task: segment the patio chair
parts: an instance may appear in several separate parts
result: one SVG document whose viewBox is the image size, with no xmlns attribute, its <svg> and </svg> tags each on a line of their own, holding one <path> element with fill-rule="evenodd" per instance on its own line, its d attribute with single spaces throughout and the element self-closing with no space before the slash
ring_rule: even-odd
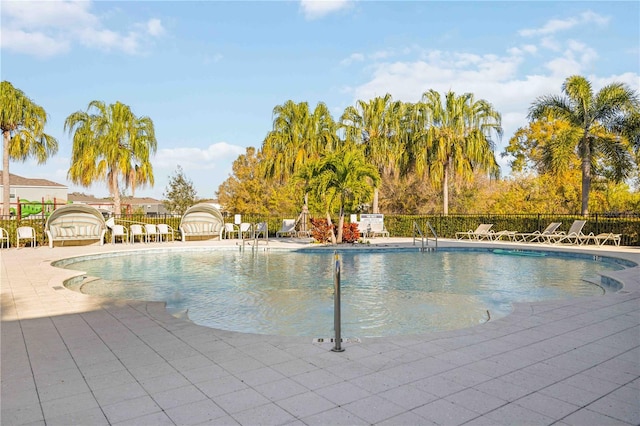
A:
<svg viewBox="0 0 640 426">
<path fill-rule="evenodd" d="M 276 237 L 280 237 L 286 235 L 290 237 L 296 236 L 296 232 L 295 227 L 296 223 L 295 219 L 283 219 L 283 221 L 280 229 L 276 233 Z"/>
<path fill-rule="evenodd" d="M 158 237 L 160 241 L 160 242 L 169 240 L 169 236 L 171 238 L 171 242 L 175 240 L 175 231 L 172 227 L 167 224 L 158 224 L 157 227 Z"/>
<path fill-rule="evenodd" d="M 129 233 L 130 241 L 132 244 L 136 242 L 135 241 L 136 237 L 138 237 L 140 242 L 145 242 L 146 240 L 146 235 L 145 230 L 143 226 L 139 224 L 132 224 L 129 228 Z"/>
<path fill-rule="evenodd" d="M 2 247 L 6 245 L 6 248 L 9 248 L 9 235 L 7 231 L 3 228 L 0 228 L 0 248 L 4 248 Z"/>
<path fill-rule="evenodd" d="M 587 236 L 582 233 L 582 229 L 586 223 L 586 220 L 574 220 L 569 230 L 566 234 L 562 232 L 551 235 L 547 237 L 547 242 L 554 243 L 562 243 L 566 242 L 577 245 L 582 244 Z"/>
<path fill-rule="evenodd" d="M 31 242 L 31 246 L 34 248 L 36 247 L 36 233 L 34 228 L 29 226 L 23 226 L 17 228 L 16 237 L 16 247 L 19 248 L 20 246 L 20 240 L 26 240 Z M 25 245 L 26 248 L 26 242 Z"/>
<path fill-rule="evenodd" d="M 115 244 L 117 238 L 120 238 L 121 242 L 126 244 L 127 242 L 128 244 L 129 237 L 127 228 L 125 227 L 126 226 L 113 224 L 110 226 L 111 230 L 111 244 Z"/>
<path fill-rule="evenodd" d="M 243 222 L 239 224 L 238 233 L 239 231 L 239 238 L 249 238 L 251 235 L 251 223 L 249 223 Z"/>
<path fill-rule="evenodd" d="M 480 240 L 485 239 L 492 240 L 492 234 L 489 229 L 494 225 L 492 224 L 480 224 L 475 230 L 471 231 L 456 232 L 456 237 L 459 241 L 465 238 L 465 237 L 471 240 Z"/>
<path fill-rule="evenodd" d="M 228 239 L 233 238 L 234 234 L 235 234 L 238 239 L 239 237 L 239 229 L 235 224 L 231 223 L 225 223 L 223 229 L 223 238 L 227 238 Z"/>
<path fill-rule="evenodd" d="M 531 233 L 518 233 L 515 235 L 515 239 L 521 242 L 548 242 L 551 236 L 555 235 L 557 229 L 561 226 L 562 222 L 551 222 L 542 232 L 538 231 L 535 231 Z"/>
<path fill-rule="evenodd" d="M 145 240 L 148 244 L 153 238 L 153 241 L 158 242 L 158 234 L 157 225 L 153 224 L 145 224 L 144 226 Z"/>
</svg>

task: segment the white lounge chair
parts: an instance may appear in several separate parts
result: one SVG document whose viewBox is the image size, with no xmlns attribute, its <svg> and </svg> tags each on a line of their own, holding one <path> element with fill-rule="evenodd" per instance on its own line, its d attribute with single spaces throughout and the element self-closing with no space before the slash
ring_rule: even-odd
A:
<svg viewBox="0 0 640 426">
<path fill-rule="evenodd" d="M 551 222 L 542 232 L 538 231 L 535 231 L 531 233 L 518 233 L 515 235 L 515 239 L 521 242 L 549 242 L 549 239 L 555 234 L 557 229 L 561 226 L 562 222 Z"/>
<path fill-rule="evenodd" d="M 599 246 L 603 245 L 610 241 L 615 245 L 618 246 L 620 245 L 621 239 L 622 234 L 606 233 L 602 233 L 595 235 L 591 233 L 582 237 L 583 243 L 588 243 L 591 241 L 593 241 Z"/>
<path fill-rule="evenodd" d="M 284 219 L 282 223 L 281 228 L 276 233 L 276 237 L 287 236 L 291 237 L 296 236 L 296 232 L 295 227 L 296 223 L 295 219 Z"/>
<path fill-rule="evenodd" d="M 587 221 L 585 220 L 574 220 L 569 230 L 566 234 L 563 232 L 557 233 L 548 237 L 547 242 L 556 243 L 563 243 L 567 242 L 571 244 L 575 244 L 578 245 L 582 244 L 587 236 L 582 233 L 582 230 Z"/>
<path fill-rule="evenodd" d="M 268 239 L 268 226 L 267 222 L 258 222 L 254 227 L 254 229 L 252 235 L 253 238 L 257 239 L 261 237 L 265 239 Z"/>
<path fill-rule="evenodd" d="M 459 240 L 464 239 L 465 237 L 471 240 L 481 240 L 485 239 L 492 240 L 492 234 L 489 229 L 494 225 L 492 224 L 480 224 L 476 229 L 472 231 L 472 230 L 460 232 L 456 232 L 456 238 Z"/>
</svg>

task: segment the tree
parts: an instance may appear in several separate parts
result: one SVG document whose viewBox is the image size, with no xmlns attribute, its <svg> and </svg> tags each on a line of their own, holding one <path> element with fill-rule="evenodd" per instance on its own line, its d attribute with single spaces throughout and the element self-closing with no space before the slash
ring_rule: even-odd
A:
<svg viewBox="0 0 640 426">
<path fill-rule="evenodd" d="M 114 200 L 114 210 L 116 214 L 120 213 L 121 206 L 120 187 L 129 188 L 144 187 L 148 182 L 152 187 L 154 183 L 153 171 L 149 156 L 157 151 L 157 144 L 153 122 L 149 117 L 136 117 L 128 106 L 118 102 L 108 105 L 100 101 L 91 101 L 86 111 L 78 111 L 68 116 L 64 125 L 65 130 L 73 134 L 72 162 L 67 176 L 75 183 L 87 187 L 98 181 L 106 181 L 108 189 Z"/>
<path fill-rule="evenodd" d="M 169 177 L 169 183 L 163 195 L 165 199 L 164 203 L 167 209 L 173 213 L 183 215 L 186 210 L 196 202 L 197 198 L 197 193 L 191 181 L 185 177 L 182 167 L 178 165 L 174 175 Z"/>
<path fill-rule="evenodd" d="M 297 104 L 289 99 L 285 104 L 276 106 L 273 111 L 273 129 L 266 137 L 262 147 L 262 168 L 264 176 L 269 180 L 283 184 L 305 166 L 308 162 L 317 160 L 323 154 L 334 149 L 337 141 L 336 125 L 328 109 L 324 103 L 319 103 L 311 114 L 308 104 L 303 102 Z M 308 200 L 305 194 L 304 202 L 308 209 Z"/>
<path fill-rule="evenodd" d="M 529 110 L 529 118 L 535 120 L 549 118 L 563 120 L 576 130 L 570 154 L 579 156 L 581 164 L 582 183 L 581 188 L 581 211 L 584 216 L 588 214 L 589 195 L 594 174 L 603 173 L 615 181 L 625 180 L 632 169 L 631 144 L 637 142 L 638 134 L 637 115 L 639 106 L 638 95 L 624 84 L 620 83 L 609 84 L 594 94 L 591 83 L 584 77 L 575 75 L 566 79 L 562 86 L 564 96 L 550 95 L 540 97 L 533 102 Z"/>
<path fill-rule="evenodd" d="M 58 148 L 57 140 L 44 132 L 47 116 L 44 108 L 36 104 L 20 90 L 15 88 L 9 81 L 2 81 L 0 88 L 0 126 L 3 137 L 3 166 L 2 170 L 3 202 L 2 211 L 4 215 L 10 215 L 10 196 L 9 163 L 10 159 L 24 161 L 30 157 L 34 157 L 39 164 L 44 164 L 50 155 L 56 155 Z"/>
<path fill-rule="evenodd" d="M 448 195 L 449 179 L 452 175 L 468 181 L 473 178 L 475 170 L 486 171 L 497 177 L 500 171 L 494 153 L 494 144 L 490 135 L 495 132 L 499 138 L 502 134 L 501 115 L 485 100 L 475 100 L 473 94 L 467 93 L 457 97 L 454 92 L 447 92 L 443 103 L 438 92 L 431 90 L 424 93 L 421 102 L 427 113 L 428 121 L 426 130 L 429 157 L 428 161 L 429 175 L 434 183 L 441 187 L 443 196 L 443 214 L 448 215 L 449 199 Z"/>
<path fill-rule="evenodd" d="M 340 120 L 345 134 L 346 144 L 355 143 L 363 146 L 366 158 L 375 166 L 383 177 L 389 177 L 398 174 L 401 161 L 406 150 L 402 142 L 402 136 L 403 130 L 401 126 L 403 106 L 402 102 L 394 102 L 390 94 L 387 94 L 383 97 L 376 97 L 368 102 L 358 101 L 355 106 L 350 106 L 346 108 Z M 374 190 L 373 212 L 378 213 L 378 189 L 377 186 Z"/>
<path fill-rule="evenodd" d="M 333 202 L 337 201 L 339 208 L 339 218 L 337 238 L 337 242 L 341 244 L 345 212 L 347 208 L 351 209 L 371 197 L 373 188 L 378 186 L 380 182 L 380 177 L 376 167 L 367 162 L 361 149 L 352 145 L 344 148 L 337 152 L 329 154 L 315 164 L 311 163 L 307 167 L 313 169 L 312 178 L 309 187 L 315 196 L 326 199 L 327 217 L 330 218 L 329 209 Z"/>
<path fill-rule="evenodd" d="M 219 187 L 216 193 L 219 202 L 226 211 L 242 214 L 259 214 L 263 215 L 276 214 L 289 214 L 300 208 L 298 202 L 302 197 L 302 192 L 291 182 L 281 183 L 276 180 L 265 180 L 261 170 L 262 154 L 252 147 L 248 147 L 245 154 L 240 155 L 232 164 L 232 174 Z"/>
</svg>

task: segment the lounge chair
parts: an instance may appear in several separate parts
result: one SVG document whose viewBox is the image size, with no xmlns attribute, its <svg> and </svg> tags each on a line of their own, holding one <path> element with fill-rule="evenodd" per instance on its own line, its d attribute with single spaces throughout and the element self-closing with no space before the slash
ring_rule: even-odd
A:
<svg viewBox="0 0 640 426">
<path fill-rule="evenodd" d="M 587 236 L 582 233 L 582 229 L 586 223 L 586 220 L 574 220 L 569 230 L 566 234 L 563 232 L 557 233 L 548 237 L 547 242 L 556 243 L 562 243 L 566 242 L 577 245 L 582 244 Z"/>
<path fill-rule="evenodd" d="M 16 247 L 19 248 L 20 246 L 20 240 L 26 240 L 31 242 L 31 245 L 34 249 L 36 246 L 36 233 L 34 228 L 29 226 L 23 226 L 18 228 L 17 227 L 16 238 Z M 25 245 L 26 248 L 26 242 Z"/>
<path fill-rule="evenodd" d="M 513 231 L 503 230 L 504 231 L 491 232 L 490 230 L 490 237 L 493 241 L 497 241 L 505 239 L 511 241 L 515 241 L 516 235 L 517 235 L 517 231 Z"/>
<path fill-rule="evenodd" d="M 515 236 L 515 240 L 522 242 L 549 242 L 549 239 L 555 234 L 557 229 L 561 226 L 562 222 L 552 222 L 541 232 L 539 231 L 535 231 L 531 233 L 517 233 Z"/>
<path fill-rule="evenodd" d="M 480 224 L 475 230 L 471 231 L 456 232 L 456 239 L 460 240 L 465 238 L 479 240 L 485 239 L 492 240 L 492 234 L 489 229 L 494 225 L 492 224 Z"/>
<path fill-rule="evenodd" d="M 295 219 L 283 219 L 281 227 L 276 233 L 276 237 L 287 236 L 292 237 L 296 236 L 296 232 L 295 227 L 296 223 Z"/>
<path fill-rule="evenodd" d="M 606 233 L 602 233 L 595 235 L 591 233 L 582 237 L 582 241 L 587 244 L 591 241 L 593 241 L 599 246 L 603 245 L 610 241 L 615 245 L 618 246 L 620 245 L 621 239 L 622 234 Z"/>
<path fill-rule="evenodd" d="M 262 238 L 267 239 L 268 239 L 268 226 L 267 222 L 260 222 L 255 225 L 252 237 L 257 240 L 262 234 Z"/>
<path fill-rule="evenodd" d="M 190 207 L 183 215 L 178 229 L 181 234 L 183 243 L 189 238 L 194 238 L 201 239 L 216 238 L 221 239 L 223 232 L 224 218 L 218 209 L 212 205 L 207 203 L 201 203 Z"/>
</svg>

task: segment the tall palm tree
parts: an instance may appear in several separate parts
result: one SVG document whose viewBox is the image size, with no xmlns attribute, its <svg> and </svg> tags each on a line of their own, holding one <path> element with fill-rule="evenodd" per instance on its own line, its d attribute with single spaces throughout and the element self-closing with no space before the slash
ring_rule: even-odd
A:
<svg viewBox="0 0 640 426">
<path fill-rule="evenodd" d="M 471 180 L 475 171 L 487 171 L 495 176 L 499 175 L 499 168 L 494 153 L 494 143 L 491 138 L 491 133 L 496 133 L 499 138 L 502 134 L 501 115 L 485 100 L 475 100 L 473 94 L 468 93 L 458 96 L 452 91 L 447 92 L 443 103 L 437 91 L 431 90 L 424 93 L 421 102 L 427 111 L 428 121 L 426 131 L 427 142 L 430 147 L 428 164 L 430 177 L 435 184 L 441 186 L 443 197 L 443 214 L 448 215 L 448 194 L 449 180 L 452 175 L 467 180 Z"/>
<path fill-rule="evenodd" d="M 383 97 L 377 97 L 367 102 L 359 100 L 355 106 L 350 106 L 346 108 L 340 120 L 343 129 L 346 142 L 359 144 L 364 147 L 366 157 L 378 170 L 380 174 L 386 178 L 397 175 L 400 170 L 402 160 L 406 151 L 403 143 L 403 104 L 398 101 L 394 102 L 390 94 L 387 94 Z M 373 212 L 378 214 L 378 189 L 374 188 Z"/>
<path fill-rule="evenodd" d="M 44 108 L 36 104 L 20 90 L 15 88 L 9 81 L 1 81 L 0 86 L 0 126 L 3 137 L 3 161 L 2 174 L 3 196 L 2 214 L 10 215 L 10 194 L 9 163 L 10 159 L 23 161 L 32 156 L 41 164 L 45 163 L 49 156 L 56 154 L 58 149 L 57 140 L 43 131 L 47 120 L 47 115 Z"/>
<path fill-rule="evenodd" d="M 106 180 L 108 189 L 114 200 L 114 212 L 119 215 L 121 211 L 120 189 L 123 184 L 123 189 L 141 187 L 147 184 L 153 185 L 154 179 L 150 156 L 156 152 L 157 144 L 153 122 L 148 116 L 136 117 L 128 106 L 118 102 L 108 105 L 100 101 L 91 101 L 86 111 L 78 111 L 68 116 L 64 125 L 65 130 L 73 134 L 72 160 L 68 175 L 73 182 L 85 186 L 89 186 L 96 181 Z"/>
<path fill-rule="evenodd" d="M 342 233 L 346 208 L 354 206 L 368 200 L 371 196 L 373 187 L 377 187 L 381 181 L 377 168 L 368 162 L 359 146 L 348 145 L 339 151 L 331 153 L 316 163 L 309 163 L 306 168 L 311 170 L 312 177 L 309 187 L 316 196 L 325 199 L 327 210 L 327 216 L 329 216 L 329 209 L 335 200 L 339 203 L 339 218 L 337 236 L 337 242 L 342 243 Z"/>
<path fill-rule="evenodd" d="M 261 151 L 263 172 L 266 179 L 274 179 L 282 183 L 297 174 L 308 162 L 317 160 L 325 153 L 334 150 L 337 140 L 336 125 L 328 109 L 324 103 L 318 103 L 315 109 L 311 112 L 306 102 L 296 103 L 289 100 L 282 105 L 276 106 L 273 111 L 273 130 L 269 132 L 263 143 Z M 304 206 L 308 209 L 308 199 L 305 192 Z"/>
<path fill-rule="evenodd" d="M 612 177 L 616 180 L 623 180 L 631 169 L 632 161 L 628 144 L 637 140 L 638 125 L 630 122 L 636 122 L 639 105 L 638 95 L 624 84 L 620 83 L 609 84 L 594 94 L 591 83 L 585 77 L 574 75 L 566 79 L 562 86 L 564 96 L 550 95 L 540 97 L 534 101 L 529 110 L 529 117 L 535 120 L 545 118 L 549 115 L 557 119 L 564 120 L 577 130 L 578 137 L 574 140 L 575 149 L 581 161 L 582 185 L 582 196 L 581 211 L 583 215 L 588 215 L 589 196 L 596 158 L 600 156 L 610 161 L 612 168 Z"/>
</svg>

